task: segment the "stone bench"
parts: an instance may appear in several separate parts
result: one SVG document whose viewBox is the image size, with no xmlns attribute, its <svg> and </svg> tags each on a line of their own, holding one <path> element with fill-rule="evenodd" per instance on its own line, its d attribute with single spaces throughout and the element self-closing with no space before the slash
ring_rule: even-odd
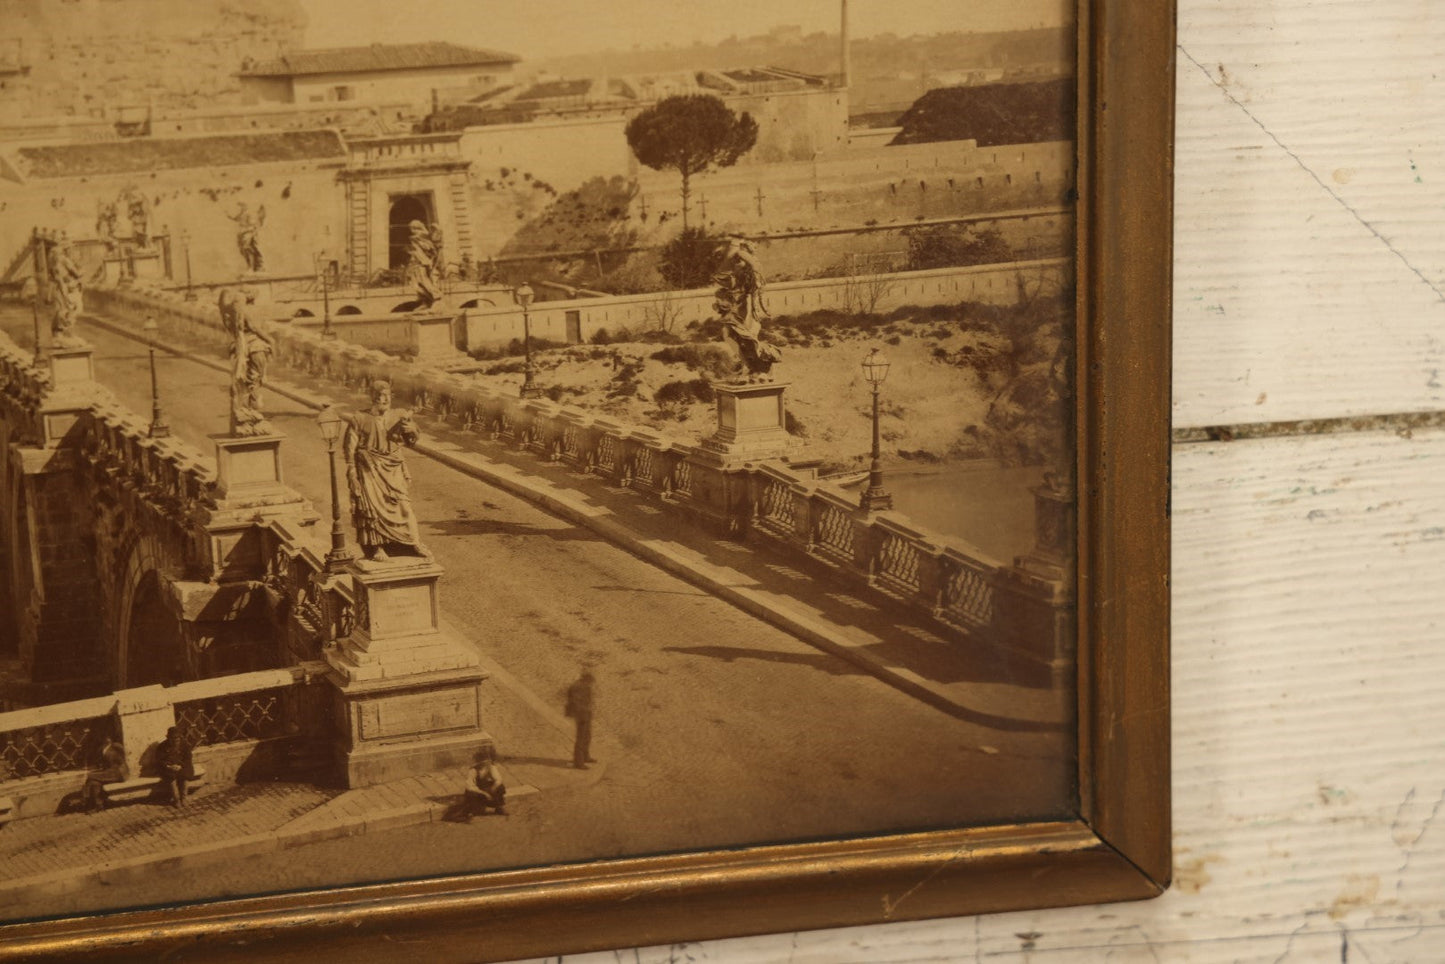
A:
<svg viewBox="0 0 1445 964">
<path fill-rule="evenodd" d="M 162 784 L 161 777 L 151 776 L 109 783 L 102 785 L 102 797 L 107 805 L 126 803 L 149 798 Z M 187 791 L 193 791 L 204 784 L 206 772 L 203 766 L 195 766 L 191 777 L 187 779 Z"/>
</svg>

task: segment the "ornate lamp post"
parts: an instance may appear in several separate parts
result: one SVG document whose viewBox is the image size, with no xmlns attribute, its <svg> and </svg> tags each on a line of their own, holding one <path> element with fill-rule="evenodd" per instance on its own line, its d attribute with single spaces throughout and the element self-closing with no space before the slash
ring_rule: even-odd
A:
<svg viewBox="0 0 1445 964">
<path fill-rule="evenodd" d="M 150 347 L 149 352 L 149 357 L 152 391 L 152 418 L 148 431 L 149 438 L 162 438 L 170 435 L 169 427 L 163 415 L 159 397 L 155 352 L 155 347 Z"/>
<path fill-rule="evenodd" d="M 534 383 L 535 370 L 531 353 L 529 308 L 535 294 L 528 283 L 524 282 L 514 290 L 514 300 L 522 307 L 524 323 L 524 379 L 520 392 L 522 398 L 534 398 L 543 394 L 542 388 Z"/>
<path fill-rule="evenodd" d="M 329 308 L 329 262 L 325 260 L 325 251 L 318 255 L 321 266 L 320 270 L 323 298 L 323 328 L 321 333 L 322 339 L 333 339 L 337 337 L 337 333 L 333 330 Z"/>
<path fill-rule="evenodd" d="M 184 248 L 186 272 L 186 287 L 183 300 L 190 301 L 196 300 L 196 295 L 193 289 L 192 284 L 191 249 L 190 234 L 188 229 L 182 229 L 181 238 Z"/>
<path fill-rule="evenodd" d="M 346 542 L 346 536 L 341 517 L 340 493 L 337 464 L 338 444 L 342 434 L 343 420 L 333 406 L 328 406 L 316 417 L 322 435 L 327 444 L 329 460 L 333 521 L 331 535 L 331 548 L 325 559 L 327 573 L 339 573 L 354 557 Z"/>
<path fill-rule="evenodd" d="M 864 376 L 871 386 L 872 392 L 872 447 L 868 486 L 861 496 L 860 507 L 868 512 L 892 509 L 892 496 L 883 489 L 880 444 L 879 417 L 879 389 L 887 375 L 890 365 L 886 357 L 878 348 L 873 348 L 861 364 Z"/>
</svg>

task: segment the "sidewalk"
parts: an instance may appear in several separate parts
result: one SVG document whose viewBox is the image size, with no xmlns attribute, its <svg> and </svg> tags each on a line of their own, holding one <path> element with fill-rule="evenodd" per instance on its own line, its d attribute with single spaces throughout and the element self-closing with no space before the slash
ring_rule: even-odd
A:
<svg viewBox="0 0 1445 964">
<path fill-rule="evenodd" d="M 0 906 L 42 906 L 44 900 L 98 885 L 122 887 L 129 878 L 165 869 L 172 872 L 321 841 L 452 819 L 472 773 L 467 766 L 352 790 L 278 781 L 200 788 L 183 812 L 153 800 L 118 806 L 95 813 L 56 814 L 13 821 L 0 830 Z M 595 745 L 600 761 L 584 771 L 572 768 L 574 724 L 483 653 L 478 656 L 490 682 L 489 731 L 507 734 L 499 744 L 498 768 L 507 787 L 509 806 L 540 795 L 579 790 L 596 785 L 607 774 L 607 760 L 624 751 L 604 736 Z M 491 814 L 478 820 L 507 820 L 511 817 Z"/>
<path fill-rule="evenodd" d="M 330 839 L 458 818 L 457 808 L 470 775 L 470 768 L 457 768 L 355 790 L 324 788 L 302 783 L 274 782 L 201 789 L 180 812 L 163 803 L 145 802 L 111 808 L 95 814 L 78 813 L 37 817 L 13 822 L 0 830 L 0 866 L 6 869 L 0 885 L 0 905 L 34 901 L 97 885 L 123 886 L 131 875 L 187 869 L 222 859 L 232 860 Z M 570 742 L 563 759 L 503 756 L 498 768 L 508 788 L 508 807 L 540 793 L 591 786 L 603 778 L 605 761 L 581 772 L 570 767 Z M 506 820 L 510 817 L 490 814 L 475 820 Z"/>
</svg>

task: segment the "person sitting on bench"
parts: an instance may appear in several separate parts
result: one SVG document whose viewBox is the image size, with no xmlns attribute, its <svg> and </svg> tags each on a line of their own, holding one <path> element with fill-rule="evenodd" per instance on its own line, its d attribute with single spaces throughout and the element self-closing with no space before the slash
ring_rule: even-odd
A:
<svg viewBox="0 0 1445 964">
<path fill-rule="evenodd" d="M 187 782 L 193 775 L 192 750 L 181 734 L 179 727 L 171 726 L 165 739 L 157 748 L 157 757 L 162 783 L 168 788 L 172 805 L 181 809 L 186 808 L 187 794 Z"/>
<path fill-rule="evenodd" d="M 103 788 L 107 784 L 129 780 L 129 770 L 123 745 L 115 739 L 107 737 L 101 752 L 101 768 L 89 772 L 81 791 L 81 807 L 85 812 L 94 813 L 104 808 L 104 795 Z"/>
</svg>

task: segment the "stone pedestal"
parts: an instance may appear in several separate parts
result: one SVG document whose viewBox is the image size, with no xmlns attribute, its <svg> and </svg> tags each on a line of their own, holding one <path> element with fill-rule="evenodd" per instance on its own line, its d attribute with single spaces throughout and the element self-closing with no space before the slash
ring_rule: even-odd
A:
<svg viewBox="0 0 1445 964">
<path fill-rule="evenodd" d="M 453 319 L 450 315 L 432 316 L 418 316 L 411 317 L 411 349 L 417 362 L 425 363 L 449 362 L 465 356 L 456 349 L 453 337 Z"/>
<path fill-rule="evenodd" d="M 338 727 L 337 760 L 348 787 L 360 787 L 445 768 L 469 765 L 478 751 L 491 746 L 491 738 L 481 727 L 480 684 L 485 677 L 475 652 L 440 627 L 436 588 L 443 569 L 427 560 L 404 558 L 382 563 L 354 562 L 348 569 L 354 588 L 353 631 L 328 654 Z"/>
<path fill-rule="evenodd" d="M 211 500 L 205 505 L 197 521 L 206 531 L 209 541 L 207 579 L 218 580 L 262 578 L 265 569 L 263 529 L 256 523 L 285 518 L 295 525 L 309 525 L 318 518 L 310 503 L 283 483 L 280 456 L 281 435 L 269 434 L 249 437 L 211 436 L 216 448 L 217 475 Z"/>
<path fill-rule="evenodd" d="M 277 434 L 269 434 L 247 437 L 238 437 L 226 435 L 212 436 L 216 449 L 217 475 L 215 492 L 218 499 L 231 500 L 247 500 L 285 492 L 279 449 L 284 436 Z"/>
<path fill-rule="evenodd" d="M 1077 516 L 1074 498 L 1071 493 L 1059 491 L 1047 485 L 1035 488 L 1035 546 L 1028 554 L 1017 558 L 1015 562 L 1018 567 L 1046 579 L 1062 579 L 1071 568 L 1071 557 Z"/>
<path fill-rule="evenodd" d="M 57 389 L 77 384 L 94 382 L 93 347 L 88 345 L 73 345 L 66 347 L 52 346 L 49 350 L 49 360 L 51 368 L 52 386 Z"/>
<path fill-rule="evenodd" d="M 717 432 L 701 442 L 702 456 L 709 461 L 723 468 L 739 465 L 743 462 L 782 457 L 789 450 L 791 439 L 786 430 L 785 382 L 719 384 L 715 387 L 718 422 Z"/>
</svg>

